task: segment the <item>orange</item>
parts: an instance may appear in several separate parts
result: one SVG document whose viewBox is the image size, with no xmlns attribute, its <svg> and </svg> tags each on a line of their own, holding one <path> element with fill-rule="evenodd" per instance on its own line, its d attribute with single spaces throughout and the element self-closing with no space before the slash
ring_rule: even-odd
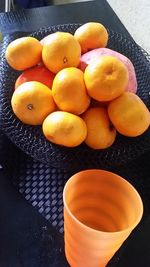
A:
<svg viewBox="0 0 150 267">
<path fill-rule="evenodd" d="M 61 111 L 56 111 L 52 113 L 44 120 L 43 125 L 43 132 L 46 138 L 50 141 L 56 144 L 68 147 L 74 147 L 79 145 L 85 140 L 87 133 L 87 128 L 85 123 L 82 118 L 76 115 L 67 112 Z"/>
<path fill-rule="evenodd" d="M 92 107 L 94 108 L 89 108 L 82 116 L 87 126 L 87 136 L 85 140 L 85 143 L 90 147 L 94 149 L 104 149 L 110 147 L 114 142 L 116 138 L 116 131 L 111 122 L 108 116 L 107 111 L 108 110 L 103 107 Z"/>
<path fill-rule="evenodd" d="M 36 38 L 32 37 L 21 37 L 11 42 L 8 46 L 6 50 L 5 56 L 7 61 L 10 66 L 16 70 L 24 70 L 33 66 L 37 64 L 41 61 L 42 51 L 42 46 L 38 40 Z"/>
<path fill-rule="evenodd" d="M 116 99 L 110 102 L 108 106 L 108 113 L 111 120 L 113 124 L 116 128 L 118 132 L 125 136 L 134 137 L 138 136 L 142 134 L 147 130 L 150 125 L 150 113 L 143 101 L 136 95 L 130 92 L 126 92 Z"/>
<path fill-rule="evenodd" d="M 79 63 L 80 60 L 81 50 L 80 46 L 78 42 L 72 34 L 65 32 L 56 32 L 54 33 L 49 35 L 49 36 L 43 46 L 42 54 L 42 58 L 45 65 L 49 70 L 55 73 L 59 72 L 62 69 L 68 67 L 77 67 Z"/>
<path fill-rule="evenodd" d="M 121 95 L 125 90 L 128 83 L 129 76 L 128 71 L 126 67 L 120 60 L 115 57 L 111 56 L 102 56 L 96 60 L 92 61 L 86 68 L 84 74 L 84 78 L 88 93 L 91 97 L 97 100 L 102 101 L 109 101 Z"/>
<path fill-rule="evenodd" d="M 42 45 L 42 46 L 46 43 L 49 38 L 49 37 L 51 34 L 48 35 L 44 37 L 44 38 L 40 40 L 40 42 Z"/>
<path fill-rule="evenodd" d="M 82 54 L 88 51 L 88 50 L 92 50 L 96 48 L 106 47 L 108 40 L 108 33 L 106 29 L 101 23 L 95 22 L 90 22 L 86 23 L 81 26 L 76 30 L 74 35 L 78 42 L 80 43 Z"/>
<path fill-rule="evenodd" d="M 82 71 L 76 68 L 72 67 L 68 68 L 66 68 L 57 73 L 55 77 L 53 82 L 52 91 L 53 97 L 57 105 L 60 110 L 67 111 L 76 114 L 80 114 L 84 112 L 88 107 L 90 103 L 90 98 L 87 94 L 87 93 L 84 81 L 84 76 Z"/>
<path fill-rule="evenodd" d="M 25 82 L 32 81 L 37 81 L 42 83 L 50 88 L 52 87 L 53 80 L 55 75 L 46 68 L 43 66 L 41 66 L 39 65 L 26 70 L 17 78 L 15 85 L 15 89 L 23 83 Z"/>
<path fill-rule="evenodd" d="M 53 99 L 51 90 L 46 86 L 43 84 L 39 82 L 32 81 L 30 82 L 26 82 L 19 86 L 17 90 L 15 90 L 12 96 L 11 103 L 13 111 L 15 114 L 23 123 L 31 125 L 40 125 L 46 117 L 49 114 L 55 110 L 56 106 Z"/>
</svg>

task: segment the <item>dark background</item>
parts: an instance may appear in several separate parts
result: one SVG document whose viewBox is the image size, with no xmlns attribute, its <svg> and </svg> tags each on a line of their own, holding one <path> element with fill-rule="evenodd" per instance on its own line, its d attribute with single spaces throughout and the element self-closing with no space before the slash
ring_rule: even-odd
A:
<svg viewBox="0 0 150 267">
<path fill-rule="evenodd" d="M 5 0 L 0 0 L 0 12 L 5 12 Z M 46 2 L 46 0 L 44 1 L 48 4 L 46 5 L 53 5 L 53 1 L 51 0 L 47 0 Z M 37 6 L 41 4 L 40 3 L 39 0 L 37 0 L 33 2 L 37 2 Z M 18 7 L 17 5 L 15 6 L 17 10 L 18 9 L 20 8 L 18 4 Z M 18 3 L 22 1 L 21 0 L 18 0 Z M 17 3 L 17 1 L 13 1 L 16 3 Z M 23 1 L 24 2 L 26 0 Z M 43 2 L 42 0 L 41 2 Z"/>
<path fill-rule="evenodd" d="M 0 2 L 0 12 L 4 12 L 5 8 L 5 2 L 6 1 L 2 0 Z"/>
</svg>

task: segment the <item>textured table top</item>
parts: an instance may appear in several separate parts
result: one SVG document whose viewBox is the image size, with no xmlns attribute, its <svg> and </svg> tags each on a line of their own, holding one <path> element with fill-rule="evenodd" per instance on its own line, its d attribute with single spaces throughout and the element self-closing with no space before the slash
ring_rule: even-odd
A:
<svg viewBox="0 0 150 267">
<path fill-rule="evenodd" d="M 36 30 L 42 27 L 68 23 L 83 23 L 89 21 L 98 21 L 102 23 L 107 27 L 111 29 L 122 33 L 130 37 L 131 37 L 119 19 L 105 0 L 97 0 L 95 1 L 83 2 L 64 5 L 43 7 L 44 8 L 36 8 L 32 9 L 20 10 L 12 12 L 4 13 L 0 13 L 0 27 L 3 34 L 11 33 L 15 31 L 27 31 L 25 32 Z"/>
</svg>

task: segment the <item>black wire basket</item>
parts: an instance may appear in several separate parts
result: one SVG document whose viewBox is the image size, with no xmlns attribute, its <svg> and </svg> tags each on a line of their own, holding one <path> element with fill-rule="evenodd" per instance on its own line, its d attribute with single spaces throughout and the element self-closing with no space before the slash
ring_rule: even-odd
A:
<svg viewBox="0 0 150 267">
<path fill-rule="evenodd" d="M 1 57 L 1 71 L 0 88 L 1 92 L 0 105 L 0 124 L 1 128 L 7 136 L 16 146 L 36 160 L 51 166 L 68 170 L 73 170 L 78 171 L 82 169 L 95 168 L 107 168 L 125 164 L 137 158 L 150 149 L 150 129 L 140 136 L 135 138 L 126 137 L 118 134 L 115 143 L 109 148 L 102 150 L 95 150 L 90 148 L 84 144 L 74 148 L 69 148 L 56 145 L 46 140 L 42 132 L 41 126 L 31 126 L 23 124 L 14 114 L 11 107 L 11 97 L 13 93 L 15 81 L 19 74 L 19 73 L 11 68 L 7 63 L 5 57 L 5 51 L 8 44 L 13 40 L 19 37 L 27 35 L 28 34 L 20 32 L 4 37 L 3 46 Z M 128 39 L 120 34 L 108 29 L 109 33 L 109 41 L 107 47 L 121 53 L 129 58 L 132 62 L 135 68 L 138 85 L 137 93 L 149 109 L 150 107 L 150 56 L 140 47 L 133 41 Z M 58 31 L 64 31 L 72 33 L 81 25 L 79 24 L 66 24 L 64 25 L 60 25 L 47 28 L 42 28 L 37 31 L 30 34 L 40 40 L 48 34 Z"/>
</svg>

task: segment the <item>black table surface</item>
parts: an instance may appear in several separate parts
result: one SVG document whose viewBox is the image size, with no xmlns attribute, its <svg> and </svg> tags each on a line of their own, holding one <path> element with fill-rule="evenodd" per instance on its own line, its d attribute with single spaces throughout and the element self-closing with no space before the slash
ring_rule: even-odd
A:
<svg viewBox="0 0 150 267">
<path fill-rule="evenodd" d="M 13 186 L 6 168 L 0 169 L 0 229 L 0 266 L 3 267 L 58 267 L 68 266 L 61 250 L 63 240 L 55 230 L 22 196 Z M 0 26 L 3 34 L 10 34 L 16 31 L 25 31 L 27 32 L 36 30 L 41 27 L 49 26 L 58 24 L 69 23 L 83 23 L 89 21 L 97 21 L 101 22 L 107 27 L 126 35 L 130 38 L 132 38 L 111 8 L 105 0 L 97 0 L 99 1 L 94 1 L 72 4 L 31 9 L 29 10 L 22 10 L 9 13 L 0 13 Z M 126 243 L 121 255 L 121 259 L 114 265 L 117 267 L 142 267 L 140 266 L 146 267 L 150 266 L 149 239 L 150 241 L 150 218 L 139 228 L 137 228 Z M 52 244 L 53 240 L 52 235 L 55 236 L 57 246 L 53 252 L 52 250 Z M 52 259 L 52 255 L 54 252 L 59 259 L 58 262 Z M 4 143 L 0 153 L 2 154 L 5 149 L 5 145 Z M 48 233 L 54 233 L 51 235 Z"/>
<path fill-rule="evenodd" d="M 33 31 L 37 29 L 42 27 L 55 25 L 69 23 L 84 23 L 88 21 L 98 21 L 104 24 L 108 28 L 116 31 L 126 35 L 131 38 L 131 37 L 127 30 L 113 11 L 109 5 L 106 0 L 97 0 L 95 1 L 81 2 L 64 5 L 51 6 L 47 7 L 30 9 L 24 9 L 19 11 L 4 13 L 0 13 L 0 27 L 1 31 L 5 34 L 9 34 L 15 31 Z"/>
</svg>

